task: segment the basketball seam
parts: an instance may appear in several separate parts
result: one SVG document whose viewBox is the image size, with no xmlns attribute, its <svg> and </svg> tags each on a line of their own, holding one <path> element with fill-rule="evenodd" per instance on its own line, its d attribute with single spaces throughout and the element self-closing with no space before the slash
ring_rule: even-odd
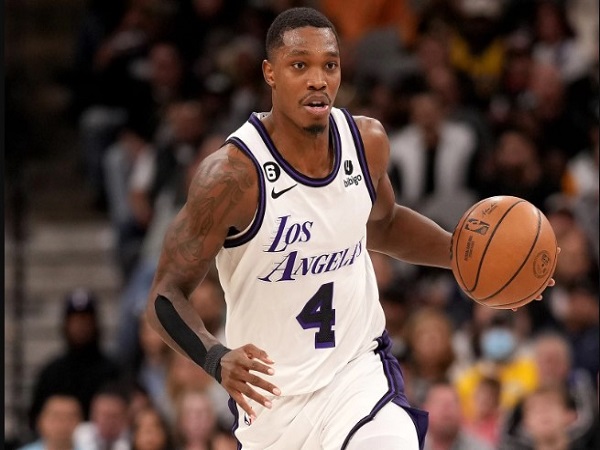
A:
<svg viewBox="0 0 600 450">
<path fill-rule="evenodd" d="M 464 223 L 469 215 L 481 204 L 489 199 L 483 199 L 474 205 L 465 213 L 463 215 L 456 228 L 457 232 L 453 244 L 453 258 L 457 258 L 458 244 L 458 240 Z M 460 266 L 458 263 L 458 259 L 456 259 L 456 265 L 457 273 L 464 288 L 465 294 L 469 292 L 467 288 L 466 289 L 466 284 L 461 272 Z"/>
<path fill-rule="evenodd" d="M 498 308 L 500 307 L 509 309 L 512 305 L 520 304 L 519 303 L 525 300 L 535 294 L 536 291 L 535 291 L 533 292 L 527 296 L 517 301 L 506 304 L 504 304 L 500 306 L 493 306 L 494 308 Z M 554 259 L 554 263 L 552 269 L 553 270 L 550 270 L 548 275 L 542 284 L 542 285 L 546 283 L 552 276 L 555 270 L 557 263 L 557 257 L 555 253 Z M 555 242 L 555 246 L 558 247 L 558 245 L 556 241 Z"/>
<path fill-rule="evenodd" d="M 524 200 L 518 200 L 508 208 L 497 222 L 487 242 L 480 258 L 475 279 L 474 284 L 472 288 L 467 290 L 471 294 L 477 287 L 480 275 L 482 265 L 486 255 L 488 249 L 491 243 L 496 232 L 505 218 L 508 214 L 517 204 L 525 202 Z"/>
</svg>

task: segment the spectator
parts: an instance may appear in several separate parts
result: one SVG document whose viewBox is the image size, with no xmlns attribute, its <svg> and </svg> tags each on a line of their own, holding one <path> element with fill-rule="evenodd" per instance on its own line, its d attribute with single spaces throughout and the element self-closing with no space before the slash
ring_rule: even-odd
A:
<svg viewBox="0 0 600 450">
<path fill-rule="evenodd" d="M 129 434 L 128 405 L 129 399 L 127 394 L 119 385 L 111 384 L 104 387 L 96 393 L 92 401 L 90 420 L 79 425 L 75 431 L 75 444 L 82 449 L 89 450 L 103 450 L 107 448 L 114 450 L 130 450 Z"/>
<path fill-rule="evenodd" d="M 171 363 L 168 370 L 167 377 L 167 387 L 168 401 L 167 405 L 169 409 L 168 419 L 172 424 L 175 417 L 177 400 L 186 390 L 193 389 L 208 392 L 209 388 L 217 382 L 207 374 L 198 366 L 190 360 L 182 355 L 176 352 L 171 359 Z"/>
<path fill-rule="evenodd" d="M 145 195 L 140 196 L 139 191 L 147 195 L 151 191 L 156 171 L 156 154 L 171 154 L 171 148 L 180 144 L 197 144 L 199 135 L 204 131 L 203 122 L 199 116 L 198 107 L 193 108 L 193 114 L 181 114 L 181 102 L 196 95 L 195 82 L 191 81 L 179 51 L 171 42 L 157 42 L 151 48 L 147 59 L 148 69 L 147 80 L 140 81 L 143 99 L 147 99 L 146 104 L 138 105 L 139 110 L 129 113 L 127 120 L 116 140 L 103 152 L 102 161 L 110 216 L 118 238 L 117 254 L 124 276 L 128 277 L 138 255 L 140 242 L 148 226 L 152 213 L 152 198 L 146 199 Z M 171 170 L 174 164 L 170 164 L 166 167 Z M 181 122 L 188 127 L 178 126 Z M 186 125 L 191 122 L 193 126 Z"/>
<path fill-rule="evenodd" d="M 450 39 L 450 59 L 452 66 L 465 75 L 472 82 L 474 95 L 473 104 L 482 109 L 486 109 L 492 95 L 498 88 L 505 60 L 506 45 L 502 27 L 505 3 L 494 0 L 473 1 L 469 0 L 459 0 L 453 3 L 454 9 L 454 17 Z"/>
<path fill-rule="evenodd" d="M 597 117 L 590 125 L 590 137 L 591 147 L 581 152 L 568 162 L 562 183 L 564 193 L 570 198 L 574 217 L 585 232 L 592 247 L 596 265 L 600 265 L 600 241 L 598 233 L 599 225 L 599 177 L 600 125 Z M 600 100 L 597 94 L 596 99 Z"/>
<path fill-rule="evenodd" d="M 182 392 L 177 400 L 175 423 L 178 450 L 211 450 L 211 441 L 216 431 L 217 419 L 212 400 L 204 390 L 188 389 Z"/>
<path fill-rule="evenodd" d="M 215 336 L 225 339 L 225 305 L 224 294 L 215 272 L 209 272 L 209 273 L 203 282 L 195 289 L 190 298 L 192 305 L 198 312 L 201 317 L 206 328 Z M 218 383 L 210 383 L 206 389 L 206 392 L 212 402 L 218 422 L 230 428 L 233 423 L 233 418 L 228 405 L 229 395 L 225 389 Z"/>
<path fill-rule="evenodd" d="M 38 374 L 34 385 L 30 413 L 30 424 L 34 425 L 42 405 L 49 396 L 56 393 L 67 393 L 76 397 L 82 406 L 84 420 L 89 417 L 91 399 L 102 385 L 112 380 L 116 380 L 120 375 L 119 367 L 101 348 L 101 333 L 97 307 L 97 300 L 95 294 L 85 289 L 75 289 L 66 296 L 64 303 L 64 315 L 62 321 L 62 330 L 65 343 L 65 347 L 61 354 L 53 358 L 45 364 Z"/>
<path fill-rule="evenodd" d="M 499 441 L 499 434 L 501 421 L 503 418 L 500 409 L 500 402 L 501 384 L 496 378 L 488 377 L 483 377 L 476 388 L 474 395 L 473 408 L 473 418 L 467 422 L 466 427 L 469 431 L 495 449 Z"/>
<path fill-rule="evenodd" d="M 172 440 L 170 426 L 157 409 L 150 407 L 141 410 L 136 414 L 131 432 L 131 450 L 175 450 Z"/>
<path fill-rule="evenodd" d="M 581 77 L 588 69 L 591 63 L 590 55 L 586 50 L 569 21 L 566 2 L 558 2 L 551 0 L 537 0 L 533 29 L 534 31 L 533 58 L 537 61 L 554 65 L 559 69 L 561 76 L 566 83 L 571 82 Z"/>
<path fill-rule="evenodd" d="M 225 428 L 219 425 L 211 442 L 212 450 L 238 450 L 238 442 L 232 433 L 229 427 Z"/>
<path fill-rule="evenodd" d="M 493 377 L 499 380 L 501 385 L 501 413 L 504 413 L 515 406 L 522 396 L 534 390 L 538 384 L 536 367 L 533 359 L 527 350 L 518 332 L 518 323 L 512 312 L 488 309 L 490 316 L 478 334 L 478 344 L 482 355 L 474 361 L 472 365 L 458 373 L 453 380 L 457 390 L 464 413 L 465 420 L 470 421 L 474 419 L 474 395 L 478 385 L 484 377 Z"/>
<path fill-rule="evenodd" d="M 132 362 L 129 375 L 143 390 L 148 395 L 149 403 L 156 405 L 160 409 L 167 401 L 166 384 L 167 372 L 173 352 L 153 329 L 149 325 L 145 316 L 141 316 L 138 330 L 139 334 L 139 350 L 134 361 Z M 166 409 L 163 413 L 167 413 Z"/>
<path fill-rule="evenodd" d="M 81 113 L 79 126 L 86 179 L 98 202 L 105 201 L 105 182 L 102 170 L 102 161 L 106 150 L 113 142 L 122 126 L 134 117 L 148 119 L 147 115 L 154 100 L 148 92 L 144 78 L 139 69 L 146 59 L 149 48 L 155 40 L 159 39 L 170 17 L 165 3 L 160 0 L 153 0 L 146 2 L 128 1 L 116 25 L 94 47 L 91 77 L 94 81 L 94 89 L 88 92 L 91 96 L 85 100 L 90 105 Z M 105 206 L 99 202 L 97 206 Z"/>
<path fill-rule="evenodd" d="M 413 207 L 449 229 L 453 228 L 462 214 L 473 202 L 475 198 L 470 189 L 473 165 L 476 155 L 476 135 L 472 128 L 465 123 L 451 122 L 446 119 L 439 96 L 430 91 L 420 90 L 412 95 L 410 102 L 410 124 L 390 136 L 390 174 L 398 203 Z"/>
<path fill-rule="evenodd" d="M 576 439 L 572 439 L 569 435 L 569 429 L 576 417 L 575 413 L 570 404 L 570 400 L 564 390 L 557 387 L 542 387 L 524 397 L 523 408 L 523 432 L 524 439 L 522 443 L 511 442 L 508 446 L 501 444 L 499 448 L 503 450 L 533 450 L 549 448 L 559 450 L 585 450 L 598 447 L 590 447 L 586 442 Z"/>
<path fill-rule="evenodd" d="M 568 291 L 567 307 L 564 319 L 564 331 L 573 351 L 573 366 L 585 370 L 592 378 L 597 377 L 600 372 L 598 356 L 600 352 L 599 337 L 600 330 L 599 321 L 599 313 L 598 286 L 588 281 L 581 281 L 572 286 Z"/>
<path fill-rule="evenodd" d="M 424 450 L 450 450 L 454 449 L 467 450 L 492 450 L 493 447 L 490 446 L 470 433 L 463 425 L 460 403 L 457 393 L 450 383 L 443 382 L 437 382 L 429 387 L 423 405 L 424 409 L 429 412 L 429 421 L 428 432 L 426 436 Z"/>
<path fill-rule="evenodd" d="M 527 200 L 545 212 L 545 202 L 550 195 L 560 191 L 560 185 L 552 184 L 544 175 L 539 147 L 536 141 L 529 136 L 524 130 L 515 127 L 511 127 L 502 131 L 491 154 L 491 158 L 485 165 L 479 175 L 478 190 L 478 197 L 484 198 L 496 195 L 513 195 Z"/>
<path fill-rule="evenodd" d="M 151 199 L 153 212 L 151 221 L 142 243 L 138 260 L 135 267 L 122 292 L 120 300 L 120 311 L 118 335 L 118 358 L 125 363 L 130 360 L 136 350 L 137 330 L 140 315 L 145 305 L 147 295 L 151 285 L 159 255 L 160 247 L 167 226 L 185 200 L 192 173 L 201 160 L 220 147 L 224 141 L 225 137 L 219 134 L 210 134 L 204 139 L 195 153 L 190 153 L 190 145 L 182 145 L 181 152 L 174 148 L 170 148 L 164 159 L 160 158 L 160 163 L 156 159 L 152 164 L 164 164 L 170 167 L 161 169 L 160 183 L 156 183 L 153 188 L 147 187 L 154 192 L 149 195 Z M 193 121 L 184 128 L 194 128 Z M 179 158 L 174 157 L 179 153 Z"/>
<path fill-rule="evenodd" d="M 74 432 L 77 426 L 82 420 L 82 414 L 81 407 L 77 398 L 71 395 L 57 394 L 53 394 L 45 399 L 38 417 L 36 429 L 39 435 L 39 440 L 24 446 L 19 450 L 86 450 L 85 448 L 75 445 L 73 438 Z"/>
<path fill-rule="evenodd" d="M 406 356 L 402 367 L 405 380 L 406 392 L 410 402 L 417 407 L 423 403 L 428 387 L 437 382 L 448 379 L 451 367 L 454 361 L 454 351 L 452 345 L 452 339 L 453 331 L 452 324 L 446 316 L 436 308 L 429 307 L 418 309 L 409 317 L 405 327 Z"/>
<path fill-rule="evenodd" d="M 565 392 L 569 400 L 569 407 L 572 411 L 574 416 L 569 426 L 569 440 L 573 442 L 589 442 L 590 448 L 594 448 L 591 444 L 598 436 L 598 416 L 597 393 L 592 379 L 586 371 L 573 367 L 572 352 L 569 343 L 563 335 L 555 332 L 546 332 L 538 336 L 533 343 L 533 352 L 539 376 L 539 384 L 540 388 L 554 389 Z M 528 444 L 529 438 L 523 431 L 523 418 L 522 401 L 509 413 L 502 431 L 502 448 L 517 448 Z"/>
<path fill-rule="evenodd" d="M 529 73 L 528 87 L 524 95 L 524 101 L 514 110 L 512 115 L 514 121 L 528 127 L 531 134 L 539 144 L 544 165 L 544 173 L 549 183 L 560 185 L 560 181 L 564 173 L 567 161 L 581 151 L 589 147 L 588 126 L 587 120 L 582 120 L 579 110 L 580 106 L 568 103 L 568 86 L 562 79 L 558 68 L 554 65 L 542 63 L 534 63 Z"/>
</svg>

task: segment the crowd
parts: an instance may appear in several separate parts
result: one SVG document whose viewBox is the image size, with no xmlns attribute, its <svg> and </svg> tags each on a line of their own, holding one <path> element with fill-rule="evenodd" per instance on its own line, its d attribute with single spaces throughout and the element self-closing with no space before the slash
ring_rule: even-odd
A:
<svg viewBox="0 0 600 450">
<path fill-rule="evenodd" d="M 115 261 L 123 278 L 115 353 L 101 348 L 96 295 L 78 288 L 67 295 L 62 323 L 65 340 L 64 353 L 52 360 L 38 374 L 30 405 L 31 436 L 21 437 L 27 449 L 223 450 L 236 448 L 226 391 L 195 364 L 173 352 L 145 322 L 143 312 L 166 226 L 184 202 L 193 169 L 254 112 L 270 110 L 270 92 L 261 75 L 266 30 L 277 13 L 291 6 L 313 6 L 324 12 L 336 25 L 341 39 L 343 79 L 336 106 L 379 119 L 390 135 L 391 153 L 389 172 L 399 203 L 415 208 L 451 231 L 464 211 L 477 200 L 494 195 L 514 195 L 530 201 L 546 214 L 554 228 L 561 251 L 554 277 L 557 284 L 544 293 L 544 299 L 512 313 L 478 306 L 462 294 L 448 270 L 418 268 L 372 253 L 394 353 L 402 364 L 409 402 L 431 413 L 426 449 L 591 449 L 600 446 L 598 414 L 599 340 L 599 92 L 598 2 L 594 0 L 160 0 L 90 0 L 76 42 L 72 107 L 77 115 L 86 180 L 95 198 L 94 206 L 107 214 L 115 236 Z M 193 302 L 211 334 L 223 338 L 224 298 L 214 272 L 194 291 Z"/>
</svg>

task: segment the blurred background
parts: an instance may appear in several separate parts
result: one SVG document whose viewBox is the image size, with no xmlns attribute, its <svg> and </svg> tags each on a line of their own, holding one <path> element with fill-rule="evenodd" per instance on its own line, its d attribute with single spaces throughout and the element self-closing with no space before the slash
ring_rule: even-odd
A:
<svg viewBox="0 0 600 450">
<path fill-rule="evenodd" d="M 14 449 L 31 443 L 78 449 L 235 449 L 225 391 L 199 369 L 167 348 L 141 317 L 166 225 L 186 199 L 187 184 L 194 169 L 255 111 L 270 110 L 270 92 L 261 75 L 266 29 L 277 14 L 290 6 L 314 6 L 335 23 L 341 40 L 343 82 L 335 105 L 379 119 L 390 134 L 391 153 L 389 172 L 399 202 L 424 213 L 451 231 L 467 207 L 485 197 L 502 194 L 523 197 L 541 209 L 551 221 L 562 250 L 554 277 L 557 285 L 544 293 L 544 298 L 510 314 L 477 306 L 460 292 L 450 272 L 406 265 L 377 254 L 372 255 L 395 354 L 402 364 L 410 401 L 431 412 L 427 448 L 533 449 L 552 442 L 559 448 L 598 449 L 599 283 L 598 204 L 599 95 L 598 0 L 138 0 L 6 0 L 5 13 L 5 448 Z M 224 303 L 219 281 L 212 273 L 192 299 L 210 330 L 222 338 Z"/>
</svg>

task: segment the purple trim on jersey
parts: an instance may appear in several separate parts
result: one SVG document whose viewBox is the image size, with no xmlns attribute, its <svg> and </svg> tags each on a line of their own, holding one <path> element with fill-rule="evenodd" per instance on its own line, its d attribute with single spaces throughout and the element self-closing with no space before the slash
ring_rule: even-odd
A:
<svg viewBox="0 0 600 450">
<path fill-rule="evenodd" d="M 269 151 L 277 162 L 286 172 L 293 179 L 298 182 L 311 187 L 321 187 L 330 184 L 337 176 L 341 163 L 341 140 L 337 126 L 332 116 L 329 117 L 330 129 L 330 137 L 333 141 L 334 159 L 334 166 L 332 172 L 327 176 L 323 178 L 314 178 L 308 177 L 293 168 L 283 157 L 277 149 L 261 120 L 255 114 L 251 114 L 249 121 L 257 130 L 262 139 Z"/>
<path fill-rule="evenodd" d="M 357 156 L 363 173 L 365 177 L 365 182 L 373 204 L 376 200 L 376 193 L 370 174 L 365 154 L 364 144 L 357 126 L 352 116 L 347 110 L 342 108 L 341 110 L 345 116 L 351 131 L 357 152 Z"/>
<path fill-rule="evenodd" d="M 237 450 L 242 450 L 242 445 L 240 441 L 235 437 L 235 432 L 239 425 L 239 413 L 238 411 L 236 402 L 230 397 L 228 401 L 228 406 L 230 410 L 234 417 L 234 420 L 231 429 L 232 434 L 236 440 L 237 444 Z"/>
<path fill-rule="evenodd" d="M 257 212 L 252 224 L 248 230 L 242 234 L 234 238 L 226 239 L 223 246 L 225 248 L 230 248 L 242 245 L 252 239 L 258 232 L 262 224 L 264 217 L 266 201 L 265 196 L 265 182 L 261 170 L 260 165 L 252 153 L 243 141 L 236 137 L 232 137 L 225 142 L 235 145 L 237 147 L 251 159 L 257 170 L 258 180 L 259 198 L 257 208 Z"/>
<path fill-rule="evenodd" d="M 351 430 L 344 441 L 342 446 L 342 450 L 346 448 L 353 435 L 365 424 L 371 421 L 375 416 L 384 406 L 390 402 L 394 403 L 405 409 L 415 424 L 417 431 L 420 449 L 423 450 L 425 433 L 427 428 L 427 415 L 423 412 L 410 407 L 404 392 L 404 383 L 401 369 L 398 361 L 391 352 L 391 341 L 387 332 L 388 331 L 384 331 L 383 335 L 377 339 L 378 345 L 374 352 L 380 356 L 383 365 L 384 373 L 388 381 L 388 390 L 375 405 L 369 414 L 359 421 Z"/>
</svg>

